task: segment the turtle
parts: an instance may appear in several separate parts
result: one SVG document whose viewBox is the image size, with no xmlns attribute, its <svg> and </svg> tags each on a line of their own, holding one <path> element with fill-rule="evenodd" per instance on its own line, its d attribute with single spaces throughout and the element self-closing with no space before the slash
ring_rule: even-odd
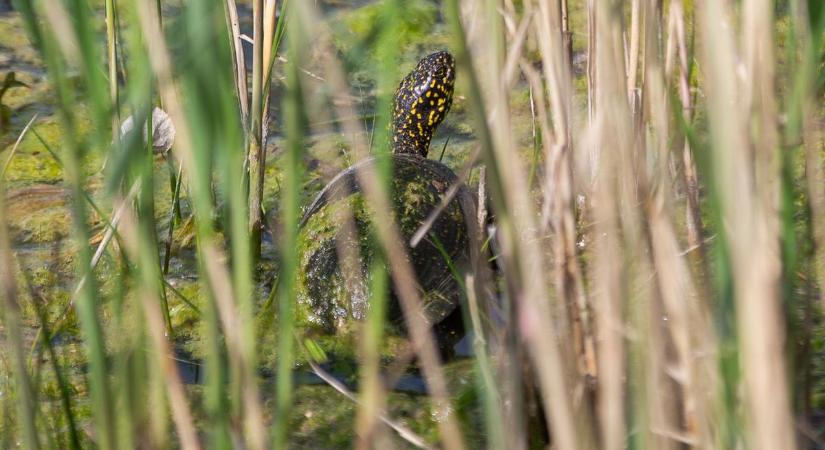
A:
<svg viewBox="0 0 825 450">
<path fill-rule="evenodd" d="M 462 334 L 460 305 L 464 296 L 455 270 L 469 266 L 471 237 L 476 215 L 474 197 L 451 169 L 439 162 L 427 158 L 433 134 L 450 110 L 455 82 L 455 64 L 452 55 L 445 50 L 425 56 L 402 81 L 395 92 L 391 126 L 391 177 L 389 193 L 395 219 L 420 288 L 426 320 L 434 329 L 442 353 L 449 353 Z M 370 156 L 339 173 L 324 187 L 305 210 L 299 226 L 297 295 L 299 318 L 310 326 L 329 334 L 339 333 L 365 317 L 369 307 L 372 267 L 379 260 L 380 250 L 371 218 L 372 213 L 358 181 L 358 172 L 376 167 L 377 159 Z M 457 193 L 432 225 L 427 236 L 414 247 L 410 246 L 410 239 L 452 186 L 459 186 Z M 407 332 L 396 294 L 390 291 L 386 323 L 401 336 Z M 343 240 L 357 249 L 360 258 L 353 270 L 343 271 L 338 249 Z M 351 212 L 355 230 L 348 232 L 343 224 L 344 211 Z"/>
</svg>

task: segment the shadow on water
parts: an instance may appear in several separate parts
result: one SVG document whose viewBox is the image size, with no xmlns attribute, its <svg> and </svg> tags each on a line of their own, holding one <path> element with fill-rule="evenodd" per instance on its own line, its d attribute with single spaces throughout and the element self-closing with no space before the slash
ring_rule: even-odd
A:
<svg viewBox="0 0 825 450">
<path fill-rule="evenodd" d="M 205 373 L 202 360 L 194 357 L 191 353 L 177 346 L 174 350 L 174 356 L 179 375 L 182 381 L 187 384 L 203 384 Z M 419 373 L 408 373 L 399 378 L 391 390 L 398 393 L 426 395 L 428 391 L 426 381 Z M 295 385 L 314 386 L 328 384 L 322 378 L 311 370 L 300 369 L 293 372 L 293 381 Z M 455 358 L 472 358 L 472 344 L 473 336 L 471 331 L 454 346 Z M 350 381 L 346 377 L 336 374 L 334 361 L 319 365 L 323 370 L 334 377 L 338 381 L 352 391 L 358 391 L 358 384 Z M 274 382 L 277 376 L 268 368 L 262 368 L 259 373 L 262 379 Z"/>
</svg>

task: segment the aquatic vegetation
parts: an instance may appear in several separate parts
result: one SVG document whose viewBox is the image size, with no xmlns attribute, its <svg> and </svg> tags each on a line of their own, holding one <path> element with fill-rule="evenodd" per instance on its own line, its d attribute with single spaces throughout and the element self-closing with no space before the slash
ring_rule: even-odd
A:
<svg viewBox="0 0 825 450">
<path fill-rule="evenodd" d="M 0 73 L 28 85 L 0 88 L 0 164 L 7 165 L 0 193 L 0 448 L 276 448 L 287 447 L 561 448 L 577 450 L 639 448 L 818 448 L 825 437 L 825 320 L 821 304 L 825 270 L 825 172 L 823 166 L 825 11 L 817 1 L 691 0 L 376 1 L 208 0 L 189 2 L 15 0 L 15 11 L 0 13 Z M 471 331 L 460 358 L 443 358 L 417 301 L 443 309 L 413 277 L 398 275 L 416 256 L 407 244 L 453 183 L 423 171 L 393 172 L 388 160 L 394 90 L 422 56 L 444 48 L 454 54 L 457 74 L 452 110 L 433 137 L 428 158 L 447 165 L 477 199 L 479 240 L 460 232 L 435 242 L 426 266 L 459 285 L 462 295 L 454 317 Z M 340 171 L 368 159 L 375 166 L 358 179 L 362 190 L 309 215 L 302 231 L 299 222 L 314 198 Z M 338 268 L 339 215 L 355 215 L 356 247 L 366 258 L 393 260 L 359 267 L 362 283 L 349 287 Z M 157 106 L 168 113 L 177 131 L 170 151 L 158 155 L 139 136 L 151 126 L 139 117 Z M 491 252 L 466 263 L 447 251 L 470 244 Z M 467 214 L 448 202 L 440 220 L 457 224 Z M 393 128 L 414 133 L 428 113 Z M 122 119 L 131 116 L 134 133 L 121 133 Z M 35 113 L 32 128 L 15 142 Z"/>
</svg>

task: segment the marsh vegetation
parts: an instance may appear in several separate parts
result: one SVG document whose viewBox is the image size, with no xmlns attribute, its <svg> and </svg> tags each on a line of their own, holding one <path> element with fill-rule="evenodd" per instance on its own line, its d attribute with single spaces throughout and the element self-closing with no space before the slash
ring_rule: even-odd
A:
<svg viewBox="0 0 825 450">
<path fill-rule="evenodd" d="M 15 0 L 0 10 L 0 448 L 373 448 L 752 449 L 825 449 L 825 6 L 819 0 L 443 0 L 319 1 L 281 0 Z M 457 74 L 452 108 L 434 136 L 428 157 L 447 165 L 475 197 L 480 234 L 467 237 L 471 260 L 460 266 L 444 261 L 462 294 L 463 351 L 444 351 L 419 312 L 422 291 L 414 277 L 404 276 L 409 247 L 393 221 L 390 122 L 397 85 L 422 57 L 440 49 L 454 54 Z M 371 264 L 360 294 L 370 300 L 362 321 L 345 322 L 331 335 L 309 325 L 302 298 L 307 280 L 299 250 L 312 244 L 299 234 L 302 215 L 317 193 L 342 170 L 369 157 L 378 161 L 363 173 L 364 193 L 347 208 L 374 221 L 366 248 L 386 264 Z M 168 124 L 149 120 L 157 106 L 167 112 L 176 134 L 169 152 L 146 139 Z M 336 291 L 344 305 L 354 292 Z M 404 223 L 403 234 L 421 225 Z"/>
</svg>

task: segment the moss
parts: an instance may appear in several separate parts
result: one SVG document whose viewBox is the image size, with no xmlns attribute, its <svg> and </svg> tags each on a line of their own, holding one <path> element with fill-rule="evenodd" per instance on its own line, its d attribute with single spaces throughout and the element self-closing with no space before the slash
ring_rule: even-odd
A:
<svg viewBox="0 0 825 450">
<path fill-rule="evenodd" d="M 190 215 L 184 218 L 184 219 L 175 229 L 173 235 L 173 251 L 179 251 L 183 249 L 194 249 L 196 234 L 196 229 L 194 217 Z"/>
<path fill-rule="evenodd" d="M 372 268 L 377 259 L 379 245 L 373 222 L 375 213 L 365 199 L 363 193 L 357 192 L 327 203 L 311 214 L 301 230 L 297 249 L 299 272 L 297 276 L 297 321 L 321 349 L 338 357 L 354 358 L 351 350 L 357 347 L 357 341 L 360 336 L 358 321 L 366 316 L 372 294 Z M 416 160 L 395 159 L 391 186 L 393 211 L 405 243 L 415 233 L 427 216 L 438 204 L 451 183 L 434 163 L 419 164 Z M 436 249 L 432 239 L 428 238 L 414 249 L 406 248 L 418 276 L 427 315 L 435 322 L 445 317 L 457 304 L 460 293 L 443 256 Z M 463 213 L 458 202 L 452 202 L 433 226 L 432 231 L 446 247 L 450 259 L 466 260 L 467 240 Z M 345 214 L 351 214 L 355 221 L 356 237 L 351 243 L 358 251 L 360 261 L 355 264 L 356 278 L 347 283 L 339 263 L 338 252 L 342 237 L 341 228 Z M 397 300 L 391 296 L 386 319 L 385 335 L 390 338 L 404 335 L 400 310 Z M 354 181 L 356 174 L 349 172 L 344 178 L 340 178 L 325 192 L 334 199 L 336 190 Z M 389 338 L 382 352 L 388 355 L 397 349 Z M 449 346 L 450 335 L 444 334 L 444 345 Z"/>
<path fill-rule="evenodd" d="M 351 447 L 355 433 L 356 405 L 328 386 L 299 386 L 295 393 L 295 404 L 290 420 L 290 441 L 293 446 L 301 448 L 331 449 Z M 388 413 L 395 421 L 409 428 L 432 445 L 438 442 L 438 431 L 436 419 L 432 413 L 431 402 L 427 397 L 394 392 L 390 392 L 387 399 Z M 388 433 L 387 437 L 391 440 L 393 447 L 402 448 L 409 448 L 410 444 L 404 441 L 394 433 Z"/>
<path fill-rule="evenodd" d="M 62 181 L 62 168 L 56 161 L 47 154 L 36 150 L 34 153 L 23 153 L 15 155 L 8 169 L 7 178 L 10 183 L 18 182 L 20 184 L 25 184 L 38 182 L 43 183 L 57 183 Z"/>
<path fill-rule="evenodd" d="M 178 336 L 190 336 L 196 331 L 195 327 L 198 320 L 201 317 L 199 312 L 194 309 L 176 294 L 167 288 L 167 301 L 170 311 L 170 318 L 172 322 L 172 326 Z M 206 299 L 200 283 L 195 280 L 174 280 L 172 286 L 187 300 L 202 311 L 206 305 Z"/>
<path fill-rule="evenodd" d="M 9 52 L 17 59 L 26 63 L 38 66 L 42 65 L 38 54 L 30 44 L 22 19 L 17 14 L 11 15 L 0 15 L 0 50 Z"/>
<path fill-rule="evenodd" d="M 50 153 L 33 132 L 29 132 L 20 143 L 6 174 L 6 179 L 10 188 L 39 183 L 55 184 L 63 180 L 62 166 Z M 55 117 L 51 116 L 39 120 L 32 129 L 42 138 L 52 151 L 56 152 L 58 157 L 63 158 L 63 137 L 65 133 L 63 126 Z M 103 163 L 102 155 L 96 153 L 89 153 L 83 158 L 82 165 L 84 170 L 89 176 L 98 173 Z M 84 109 L 78 107 L 76 133 L 81 139 L 88 134 L 91 125 Z M 13 142 L 7 146 L 2 153 L 5 158 L 13 146 Z"/>
<path fill-rule="evenodd" d="M 36 112 L 39 117 L 49 119 L 54 101 L 52 90 L 43 75 L 25 71 L 15 71 L 15 79 L 28 85 L 13 88 L 6 91 L 2 99 L 2 105 L 10 111 L 10 125 L 2 143 L 6 145 L 11 143 L 17 138 L 17 134 Z M 1 70 L 0 76 L 5 76 Z"/>
<path fill-rule="evenodd" d="M 66 202 L 65 190 L 48 186 L 38 185 L 28 188 L 11 192 L 6 221 L 10 226 L 14 240 L 18 242 L 35 243 L 47 243 L 56 241 L 68 236 L 71 224 L 71 217 Z"/>
</svg>

